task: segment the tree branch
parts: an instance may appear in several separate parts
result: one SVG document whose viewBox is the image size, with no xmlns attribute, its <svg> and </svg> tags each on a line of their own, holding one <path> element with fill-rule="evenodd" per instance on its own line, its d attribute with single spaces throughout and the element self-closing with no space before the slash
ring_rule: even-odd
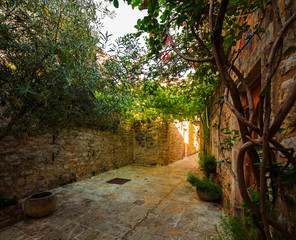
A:
<svg viewBox="0 0 296 240">
<path fill-rule="evenodd" d="M 251 90 L 249 86 L 246 82 L 246 80 L 243 76 L 241 72 L 232 64 L 231 68 L 241 82 L 244 88 L 246 89 L 246 93 L 249 106 L 249 122 L 253 124 L 254 123 L 255 111 L 254 102 L 252 96 Z"/>
<path fill-rule="evenodd" d="M 242 197 L 246 205 L 251 211 L 254 215 L 260 218 L 260 213 L 256 206 L 254 204 L 250 199 L 249 194 L 248 194 L 245 182 L 244 169 L 244 165 L 245 153 L 250 149 L 257 145 L 256 144 L 249 141 L 242 145 L 239 151 L 237 159 L 237 172 L 239 188 Z M 274 220 L 269 218 L 267 218 L 268 224 L 280 231 L 286 238 L 287 239 L 295 239 L 295 238 L 291 233 L 287 232 L 285 228 L 280 224 Z"/>
<path fill-rule="evenodd" d="M 214 29 L 214 34 L 216 41 L 218 45 L 219 47 L 221 42 L 221 37 L 222 29 L 223 25 L 224 17 L 226 13 L 229 2 L 229 0 L 221 0 L 220 6 L 219 8 L 217 17 L 215 22 Z"/>
<path fill-rule="evenodd" d="M 275 15 L 277 25 L 278 29 L 281 29 L 282 27 L 282 22 L 280 17 L 279 10 L 276 4 L 275 0 L 271 0 L 271 3 L 273 11 Z"/>
<path fill-rule="evenodd" d="M 281 199 L 283 203 L 286 216 L 287 222 L 287 227 L 289 232 L 293 232 L 293 224 L 290 213 L 289 208 L 288 202 L 287 202 L 285 190 L 282 183 L 281 178 L 279 178 L 279 184 L 278 184 L 279 186 Z"/>
<path fill-rule="evenodd" d="M 296 81 L 294 81 L 293 85 L 283 104 L 275 117 L 273 122 L 269 130 L 270 132 L 269 138 L 271 138 L 276 134 L 280 127 L 282 123 L 285 119 L 287 115 L 293 106 L 296 100 Z"/>
<path fill-rule="evenodd" d="M 214 6 L 214 0 L 210 0 L 209 16 L 209 21 L 210 31 L 213 32 L 214 26 L 213 14 Z"/>
<path fill-rule="evenodd" d="M 259 134 L 260 133 L 260 129 L 258 128 L 246 119 L 236 108 L 232 105 L 228 99 L 228 90 L 226 87 L 224 95 L 224 99 L 225 103 L 232 112 L 233 112 L 240 122 L 244 124 L 254 131 Z"/>
<path fill-rule="evenodd" d="M 167 35 L 170 41 L 170 43 L 175 53 L 182 58 L 188 61 L 195 62 L 200 62 L 198 63 L 207 62 L 214 62 L 214 58 L 212 57 L 198 59 L 189 57 L 181 53 L 177 48 L 174 41 L 173 41 L 172 37 L 169 32 L 167 26 L 166 29 Z"/>
<path fill-rule="evenodd" d="M 271 111 L 271 105 L 270 92 L 268 92 L 267 94 L 266 92 L 265 103 L 265 119 L 263 128 L 262 145 L 262 161 L 260 167 L 260 212 L 264 228 L 265 234 L 267 238 L 267 240 L 271 240 L 271 238 L 269 226 L 267 219 L 267 215 L 265 199 L 266 191 L 266 165 L 268 160 L 269 146 L 269 141 L 268 143 L 269 135 L 269 127 Z"/>
<path fill-rule="evenodd" d="M 289 162 L 290 160 L 291 162 L 296 169 L 296 159 L 293 155 L 293 151 L 291 154 L 288 149 L 284 147 L 284 146 L 274 139 L 270 139 L 269 142 L 274 145 L 275 148 L 283 154 L 284 154 L 285 157 L 288 158 Z"/>
<path fill-rule="evenodd" d="M 202 48 L 208 52 L 209 54 L 210 52 L 210 51 L 199 36 L 197 34 L 195 31 L 194 26 L 191 26 L 191 30 L 192 34 L 198 42 Z"/>
<path fill-rule="evenodd" d="M 247 191 L 247 188 L 245 183 L 244 168 L 245 154 L 248 150 L 248 149 L 252 148 L 256 146 L 256 144 L 250 141 L 243 144 L 240 149 L 237 158 L 237 172 L 239 189 L 242 197 L 247 207 L 251 210 L 253 214 L 259 217 L 260 217 L 260 215 L 259 211 L 255 205 L 251 200 Z"/>
</svg>

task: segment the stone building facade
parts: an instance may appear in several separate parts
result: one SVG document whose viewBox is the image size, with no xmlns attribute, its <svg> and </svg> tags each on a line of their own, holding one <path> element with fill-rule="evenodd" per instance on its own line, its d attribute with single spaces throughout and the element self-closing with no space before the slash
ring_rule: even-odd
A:
<svg viewBox="0 0 296 240">
<path fill-rule="evenodd" d="M 260 27 L 266 30 L 259 37 L 255 36 L 248 42 L 248 38 L 253 34 L 251 30 L 247 31 L 242 38 L 232 50 L 233 51 L 237 50 L 245 46 L 238 56 L 235 62 L 236 67 L 242 71 L 247 80 L 252 92 L 253 101 L 255 105 L 258 103 L 263 77 L 266 74 L 264 70 L 271 45 L 274 40 L 277 33 L 276 28 L 275 18 L 272 13 L 270 5 L 264 15 L 258 10 L 249 15 L 248 22 L 251 28 L 257 23 L 261 22 Z M 215 104 L 224 94 L 224 87 L 220 86 L 209 104 L 210 134 L 210 143 L 207 150 L 212 154 L 216 156 L 217 161 L 223 160 L 222 153 L 234 171 L 236 170 L 236 160 L 241 143 L 238 137 L 229 151 L 225 150 L 221 152 L 219 143 L 226 137 L 225 132 L 231 132 L 231 136 L 234 136 L 239 128 L 237 120 L 230 110 L 224 104 L 222 110 L 219 104 Z M 275 116 L 284 100 L 292 84 L 295 80 L 296 72 L 296 23 L 294 22 L 290 29 L 284 37 L 282 53 L 282 60 L 272 81 L 271 91 L 272 105 L 272 116 Z M 224 205 L 229 206 L 234 210 L 240 210 L 241 202 L 241 198 L 237 183 L 229 170 L 225 164 L 218 164 L 218 176 L 223 188 L 223 197 Z M 296 151 L 296 133 L 295 129 L 296 113 L 295 104 L 281 127 L 287 131 L 276 135 L 278 141 L 282 143 L 285 147 L 294 148 Z M 289 16 L 296 11 L 296 2 L 289 0 L 276 1 L 280 9 L 281 18 L 286 21 Z M 250 172 L 250 167 L 247 162 L 245 166 L 246 179 L 250 184 L 254 183 L 254 178 Z M 241 89 L 241 96 L 242 102 L 246 102 L 244 108 L 248 109 L 244 90 Z M 217 127 L 220 123 L 220 135 Z M 222 112 L 220 117 L 220 111 Z"/>
<path fill-rule="evenodd" d="M 54 188 L 61 185 L 93 176 L 101 172 L 131 164 L 152 165 L 165 165 L 175 161 L 181 159 L 185 156 L 185 149 L 184 136 L 179 132 L 178 128 L 175 124 L 171 124 L 160 121 L 133 124 L 129 122 L 125 122 L 118 131 L 114 133 L 89 129 L 78 129 L 62 133 L 57 136 L 47 134 L 42 136 L 22 139 L 17 139 L 12 136 L 7 136 L 0 141 L 0 196 L 7 197 L 11 197 L 16 196 L 20 198 L 42 191 Z M 197 149 L 190 151 L 190 153 L 196 153 Z M 188 142 L 194 141 L 193 137 Z"/>
</svg>

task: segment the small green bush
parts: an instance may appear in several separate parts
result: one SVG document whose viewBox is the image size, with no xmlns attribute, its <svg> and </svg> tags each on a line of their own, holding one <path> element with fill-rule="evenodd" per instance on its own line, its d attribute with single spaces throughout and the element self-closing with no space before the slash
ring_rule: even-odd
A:
<svg viewBox="0 0 296 240">
<path fill-rule="evenodd" d="M 210 173 L 215 173 L 216 171 L 217 164 L 215 160 L 215 156 L 213 156 L 205 154 L 200 154 L 199 157 L 199 163 L 200 165 L 207 175 L 208 177 Z"/>
<path fill-rule="evenodd" d="M 225 216 L 220 216 L 219 227 L 216 228 L 217 234 L 218 232 L 218 237 L 215 237 L 211 239 L 218 240 L 253 240 L 257 239 L 258 229 L 254 226 L 256 225 L 248 225 L 245 229 L 243 217 L 227 215 Z"/>
<path fill-rule="evenodd" d="M 13 205 L 18 203 L 18 201 L 16 197 L 15 197 L 11 199 L 3 197 L 0 196 L 0 210 L 2 210 L 8 207 L 9 206 Z"/>
<path fill-rule="evenodd" d="M 217 199 L 221 196 L 222 192 L 222 191 L 221 187 L 215 184 L 208 179 L 206 178 L 201 179 L 190 172 L 189 172 L 187 176 L 187 181 L 193 186 L 203 191 L 212 198 Z"/>
</svg>

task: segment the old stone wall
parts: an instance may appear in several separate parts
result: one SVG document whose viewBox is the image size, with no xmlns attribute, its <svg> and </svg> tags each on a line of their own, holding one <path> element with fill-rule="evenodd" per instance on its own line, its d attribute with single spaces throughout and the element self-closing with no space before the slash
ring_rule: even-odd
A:
<svg viewBox="0 0 296 240">
<path fill-rule="evenodd" d="M 168 158 L 170 162 L 173 162 L 184 157 L 185 155 L 185 146 L 184 137 L 179 131 L 175 124 L 170 124 L 168 128 L 168 136 L 169 136 L 167 144 L 167 150 Z"/>
<path fill-rule="evenodd" d="M 154 122 L 133 124 L 126 122 L 119 131 L 114 133 L 89 129 L 78 129 L 68 132 L 61 133 L 58 136 L 48 135 L 23 139 L 17 139 L 12 136 L 8 136 L 0 141 L 0 196 L 11 197 L 16 196 L 20 198 L 42 191 L 49 189 L 71 182 L 83 179 L 107 170 L 135 163 L 145 165 L 155 165 L 153 164 L 165 165 L 180 159 L 184 158 L 184 139 L 174 124 L 170 124 L 159 121 Z"/>
<path fill-rule="evenodd" d="M 232 130 L 238 130 L 239 128 L 236 118 L 224 104 L 222 110 L 220 104 L 216 104 L 221 96 L 223 96 L 223 87 L 221 86 L 213 97 L 209 105 L 210 132 L 209 137 L 209 142 L 207 145 L 208 152 L 216 157 L 216 161 L 220 163 L 217 164 L 217 175 L 219 182 L 222 187 L 223 193 L 222 198 L 224 207 L 240 208 L 239 207 L 241 204 L 241 197 L 233 177 L 231 173 L 225 163 L 221 163 L 221 161 L 226 160 L 231 168 L 235 171 L 235 162 L 241 142 L 238 140 L 234 142 L 232 147 L 223 145 L 226 143 L 225 139 L 229 137 L 228 131 L 232 132 L 231 136 L 235 136 L 234 135 Z M 221 148 L 231 148 L 226 150 Z M 221 116 L 220 111 L 222 111 Z"/>
<path fill-rule="evenodd" d="M 190 155 L 195 153 L 199 150 L 200 132 L 199 134 L 200 128 L 200 123 L 189 123 L 188 128 L 188 146 L 187 155 Z"/>
<path fill-rule="evenodd" d="M 22 197 L 74 181 L 89 177 L 103 171 L 133 163 L 133 149 L 129 147 L 133 145 L 133 133 L 128 131 L 123 131 L 116 133 L 103 132 L 89 129 L 80 129 L 74 131 L 62 133 L 53 139 L 53 135 L 45 135 L 33 138 L 18 140 L 11 136 L 5 137 L 0 143 L 0 169 L 0 195 L 11 197 L 13 196 Z"/>
<path fill-rule="evenodd" d="M 135 163 L 144 165 L 155 164 L 166 164 L 167 150 L 168 129 L 169 127 L 167 123 L 163 123 L 162 121 L 158 121 L 152 122 L 148 122 L 135 124 Z"/>
<path fill-rule="evenodd" d="M 135 129 L 135 163 L 145 165 L 158 164 L 165 165 L 175 161 L 181 159 L 185 156 L 185 148 L 184 137 L 174 123 L 169 124 L 169 123 L 161 121 L 156 121 L 152 122 L 147 122 L 140 124 L 136 124 Z M 191 155 L 192 154 L 198 151 L 193 149 L 192 149 Z M 190 141 L 193 142 L 193 136 Z"/>
<path fill-rule="evenodd" d="M 268 55 L 270 51 L 270 47 L 277 33 L 274 17 L 271 13 L 271 7 L 269 6 L 260 26 L 267 30 L 260 35 L 260 40 L 258 37 L 254 37 L 239 54 L 235 64 L 238 69 L 242 71 L 252 89 L 261 84 L 266 74 L 264 66 L 266 65 Z M 295 80 L 296 72 L 296 25 L 295 21 L 291 28 L 284 37 L 282 53 L 283 52 L 282 60 L 272 81 L 271 89 L 272 105 L 272 120 L 278 112 Z M 239 129 L 237 119 L 226 106 L 223 105 L 221 119 L 219 122 L 220 109 L 218 104 L 215 104 L 223 94 L 224 87 L 220 86 L 209 105 L 210 111 L 210 142 L 208 146 L 209 151 L 216 156 L 217 161 L 223 160 L 221 152 L 219 149 L 217 124 L 220 124 L 221 133 L 220 140 L 222 143 L 225 138 L 223 131 L 226 127 L 232 132 Z M 241 205 L 241 198 L 237 184 L 225 164 L 218 164 L 218 175 L 224 191 L 224 203 L 229 204 L 234 210 Z M 295 104 L 281 127 L 284 131 L 276 135 L 278 141 L 282 143 L 284 146 L 296 149 L 296 133 L 295 129 L 296 109 Z M 225 158 L 230 164 L 234 172 L 236 168 L 236 159 L 241 142 L 235 141 L 233 146 L 229 149 L 223 151 Z M 282 0 L 278 2 L 282 19 L 286 20 L 292 13 L 296 11 L 296 1 L 284 1 Z M 262 15 L 259 11 L 255 11 L 248 19 L 248 23 L 253 26 L 260 21 Z M 237 50 L 246 43 L 248 37 L 252 35 L 252 31 L 248 30 L 233 50 Z M 241 96 L 243 101 L 245 94 L 243 89 L 241 89 Z"/>
</svg>

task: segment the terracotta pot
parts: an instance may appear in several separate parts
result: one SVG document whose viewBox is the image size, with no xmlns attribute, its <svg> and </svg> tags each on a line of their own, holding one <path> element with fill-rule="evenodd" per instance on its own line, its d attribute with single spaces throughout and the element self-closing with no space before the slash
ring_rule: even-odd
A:
<svg viewBox="0 0 296 240">
<path fill-rule="evenodd" d="M 196 191 L 199 198 L 204 201 L 208 201 L 212 202 L 218 200 L 217 198 L 214 198 L 210 196 L 202 190 L 198 188 L 196 188 Z"/>
<path fill-rule="evenodd" d="M 47 216 L 55 210 L 57 203 L 57 199 L 56 195 L 50 192 L 42 192 L 33 195 L 26 199 L 24 205 L 24 209 L 27 215 L 31 217 L 37 217 L 35 218 Z"/>
</svg>

